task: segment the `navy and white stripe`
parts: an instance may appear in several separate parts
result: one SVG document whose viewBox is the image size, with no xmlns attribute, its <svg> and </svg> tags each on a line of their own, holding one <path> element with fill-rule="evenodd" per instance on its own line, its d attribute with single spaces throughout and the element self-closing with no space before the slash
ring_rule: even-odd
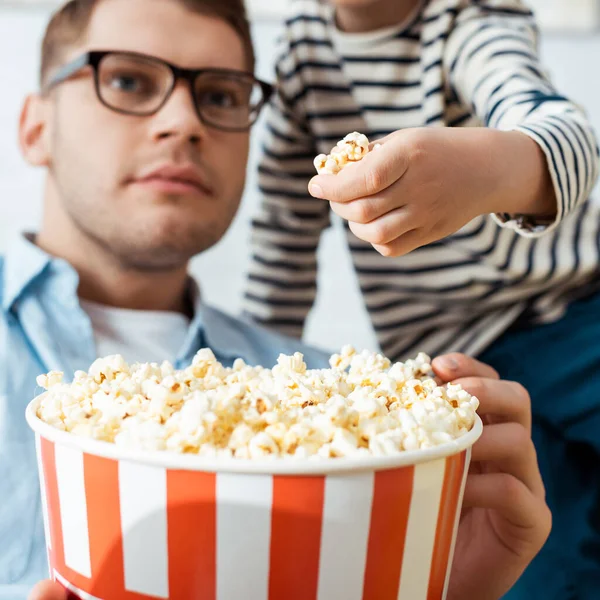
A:
<svg viewBox="0 0 600 600">
<path fill-rule="evenodd" d="M 348 243 L 366 304 L 383 350 L 393 359 L 404 358 L 422 350 L 435 354 L 456 350 L 476 354 L 504 332 L 524 311 L 539 323 L 559 318 L 574 290 L 595 279 L 600 256 L 600 207 L 587 199 L 598 176 L 599 153 L 596 138 L 583 111 L 554 88 L 537 55 L 537 28 L 532 14 L 521 0 L 430 0 L 398 27 L 367 34 L 343 34 L 335 29 L 329 6 L 316 0 L 294 0 L 281 43 L 277 69 L 279 92 L 269 108 L 264 152 L 260 170 L 261 209 L 254 219 L 252 258 L 245 299 L 245 312 L 253 319 L 299 337 L 316 295 L 316 253 L 321 233 L 330 225 L 329 205 L 307 195 L 307 182 L 314 173 L 312 159 L 350 131 L 358 130 L 375 139 L 402 128 L 430 126 L 470 127 L 484 126 L 505 130 L 517 130 L 533 139 L 545 153 L 558 201 L 557 220 L 548 224 L 505 214 L 479 217 L 454 235 L 396 259 L 384 258 L 347 230 Z"/>
</svg>

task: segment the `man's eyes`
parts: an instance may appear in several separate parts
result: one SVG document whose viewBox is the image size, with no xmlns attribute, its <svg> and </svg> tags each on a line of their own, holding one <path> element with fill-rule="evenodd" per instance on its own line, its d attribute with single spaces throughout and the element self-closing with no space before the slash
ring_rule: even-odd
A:
<svg viewBox="0 0 600 600">
<path fill-rule="evenodd" d="M 157 87 L 153 79 L 143 75 L 135 74 L 113 74 L 105 83 L 115 90 L 127 93 L 144 94 L 148 94 L 156 91 Z"/>
</svg>

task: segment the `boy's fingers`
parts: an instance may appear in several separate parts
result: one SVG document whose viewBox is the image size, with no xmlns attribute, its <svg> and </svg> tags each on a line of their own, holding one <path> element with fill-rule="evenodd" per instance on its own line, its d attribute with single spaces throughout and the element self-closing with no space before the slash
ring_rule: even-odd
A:
<svg viewBox="0 0 600 600">
<path fill-rule="evenodd" d="M 314 197 L 335 202 L 343 203 L 377 194 L 386 189 L 403 176 L 408 167 L 408 155 L 402 153 L 400 148 L 390 143 L 385 151 L 381 148 L 369 154 L 359 162 L 347 166 L 335 175 L 317 175 L 309 182 L 309 192 Z"/>
<path fill-rule="evenodd" d="M 369 143 L 369 147 L 370 151 L 375 150 L 375 146 L 382 146 L 389 141 L 395 137 L 397 137 L 397 132 L 395 132 L 374 140 Z M 381 148 L 377 148 L 378 151 Z"/>
<path fill-rule="evenodd" d="M 367 224 L 384 215 L 394 208 L 395 208 L 389 198 L 384 195 L 375 195 L 364 198 L 359 198 L 345 203 L 331 202 L 330 205 L 333 212 L 347 221 L 359 224 Z"/>
<path fill-rule="evenodd" d="M 382 245 L 392 242 L 404 234 L 414 229 L 411 223 L 411 218 L 410 211 L 405 207 L 395 209 L 367 224 L 356 223 L 351 221 L 349 224 L 350 230 L 359 238 L 372 244 Z"/>
<path fill-rule="evenodd" d="M 419 228 L 415 228 L 401 235 L 400 237 L 385 245 L 373 244 L 374 249 L 384 257 L 396 257 L 405 255 L 424 244 L 423 230 Z"/>
</svg>

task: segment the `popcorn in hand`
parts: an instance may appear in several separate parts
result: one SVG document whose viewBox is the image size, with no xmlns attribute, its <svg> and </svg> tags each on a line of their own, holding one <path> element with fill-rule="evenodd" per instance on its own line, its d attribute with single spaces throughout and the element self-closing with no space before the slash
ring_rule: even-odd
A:
<svg viewBox="0 0 600 600">
<path fill-rule="evenodd" d="M 95 360 L 88 372 L 78 371 L 71 383 L 64 383 L 62 373 L 51 372 L 38 378 L 38 384 L 47 390 L 41 397 L 37 413 L 40 419 L 61 430 L 131 448 L 244 459 L 284 458 L 317 460 L 374 455 L 387 455 L 445 444 L 462 436 L 472 428 L 479 401 L 456 384 L 441 385 L 435 380 L 429 356 L 421 353 L 415 359 L 393 364 L 381 354 L 365 351 L 358 353 L 349 345 L 330 358 L 330 369 L 308 370 L 301 354 L 281 355 L 273 368 L 251 367 L 238 358 L 232 368 L 224 368 L 209 349 L 200 349 L 189 367 L 176 371 L 169 362 L 128 365 L 120 355 Z"/>
<path fill-rule="evenodd" d="M 343 140 L 339 141 L 336 146 L 332 149 L 329 155 L 323 154 L 318 155 L 313 162 L 318 174 L 338 174 L 346 165 L 361 161 L 369 152 L 369 141 L 366 135 L 357 132 L 353 132 L 345 136 Z M 379 148 L 382 144 L 376 144 L 374 149 Z"/>
</svg>

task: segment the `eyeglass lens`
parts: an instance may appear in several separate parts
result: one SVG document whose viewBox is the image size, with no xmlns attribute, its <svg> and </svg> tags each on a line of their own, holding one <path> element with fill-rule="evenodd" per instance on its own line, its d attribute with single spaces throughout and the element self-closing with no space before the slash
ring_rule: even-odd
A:
<svg viewBox="0 0 600 600">
<path fill-rule="evenodd" d="M 118 54 L 109 54 L 102 59 L 98 68 L 97 80 L 98 92 L 102 101 L 108 106 L 120 111 L 140 115 L 150 114 L 159 109 L 173 88 L 173 74 L 170 68 L 161 62 L 134 56 Z M 263 93 L 260 85 L 251 75 L 219 73 L 209 71 L 198 74 L 194 83 L 193 96 L 198 111 L 204 120 L 217 126 L 228 128 L 242 128 L 252 124 L 263 98 Z"/>
</svg>

